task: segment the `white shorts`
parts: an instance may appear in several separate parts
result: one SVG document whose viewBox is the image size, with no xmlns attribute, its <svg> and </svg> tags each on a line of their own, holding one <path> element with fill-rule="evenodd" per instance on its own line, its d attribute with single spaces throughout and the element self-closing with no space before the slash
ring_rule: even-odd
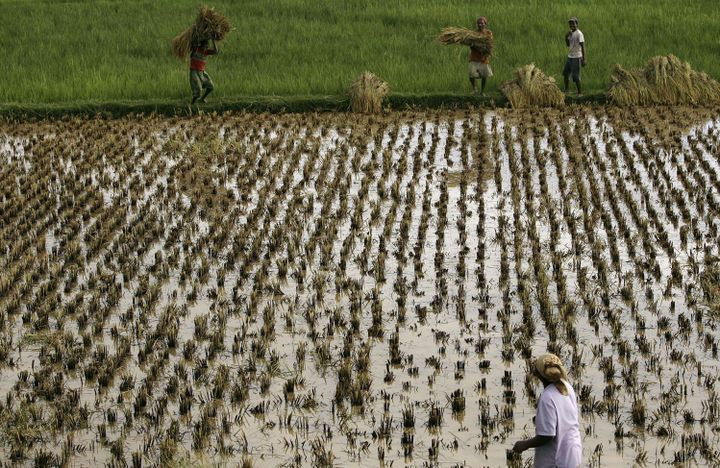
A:
<svg viewBox="0 0 720 468">
<path fill-rule="evenodd" d="M 487 64 L 480 62 L 468 62 L 468 71 L 469 77 L 474 79 L 481 78 L 489 78 L 493 76 L 493 73 L 489 64 Z"/>
</svg>

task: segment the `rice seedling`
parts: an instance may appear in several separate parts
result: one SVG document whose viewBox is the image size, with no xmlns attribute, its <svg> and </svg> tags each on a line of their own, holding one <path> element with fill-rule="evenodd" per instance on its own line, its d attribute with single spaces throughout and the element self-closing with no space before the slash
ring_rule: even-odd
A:
<svg viewBox="0 0 720 468">
<path fill-rule="evenodd" d="M 429 429 L 434 430 L 438 430 L 442 425 L 444 408 L 439 406 L 434 402 L 430 404 L 429 410 L 428 419 L 426 424 Z"/>
<path fill-rule="evenodd" d="M 460 388 L 452 392 L 449 398 L 453 414 L 455 416 L 464 412 L 465 408 L 465 397 L 463 392 Z"/>
</svg>

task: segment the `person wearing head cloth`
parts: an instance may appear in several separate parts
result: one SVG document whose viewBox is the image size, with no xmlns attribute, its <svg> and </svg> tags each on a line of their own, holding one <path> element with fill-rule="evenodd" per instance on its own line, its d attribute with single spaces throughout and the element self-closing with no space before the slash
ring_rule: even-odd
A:
<svg viewBox="0 0 720 468">
<path fill-rule="evenodd" d="M 484 95 L 487 79 L 493 76 L 489 63 L 492 51 L 493 39 L 493 33 L 487 28 L 488 20 L 485 16 L 480 16 L 476 22 L 476 28 L 479 34 L 488 38 L 490 46 L 488 50 L 481 50 L 470 45 L 470 52 L 468 68 L 469 79 L 474 93 L 477 93 L 476 79 L 481 79 L 481 95 Z"/>
<path fill-rule="evenodd" d="M 567 379 L 567 374 L 560 359 L 555 354 L 545 354 L 536 358 L 533 364 L 535 375 L 541 380 L 545 387 L 538 400 L 535 420 L 536 430 L 536 437 L 516 442 L 512 450 L 518 454 L 530 448 L 535 448 L 534 461 L 534 467 L 538 468 L 543 467 L 575 468 L 580 465 L 582 457 L 582 447 L 576 394 Z"/>
<path fill-rule="evenodd" d="M 569 77 L 571 76 L 577 88 L 578 95 L 582 95 L 581 87 L 580 72 L 581 66 L 585 66 L 586 62 L 584 34 L 578 28 L 578 18 L 573 16 L 568 21 L 570 30 L 566 33 L 565 42 L 569 49 L 567 58 L 563 69 L 564 85 L 564 89 L 566 93 L 569 91 Z"/>
</svg>

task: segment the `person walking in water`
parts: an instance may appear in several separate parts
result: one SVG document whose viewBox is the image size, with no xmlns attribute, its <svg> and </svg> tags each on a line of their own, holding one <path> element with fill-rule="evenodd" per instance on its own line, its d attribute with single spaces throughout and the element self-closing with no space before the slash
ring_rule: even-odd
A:
<svg viewBox="0 0 720 468">
<path fill-rule="evenodd" d="M 534 361 L 533 372 L 541 381 L 545 387 L 538 400 L 535 420 L 536 430 L 535 437 L 514 443 L 513 452 L 520 453 L 531 448 L 535 448 L 534 461 L 534 468 L 575 468 L 580 465 L 582 457 L 582 446 L 579 421 L 579 416 L 575 392 L 567 379 L 567 374 L 559 358 L 553 354 L 546 354 L 539 357 Z"/>
<path fill-rule="evenodd" d="M 214 89 L 214 83 L 208 74 L 205 70 L 206 61 L 208 56 L 218 54 L 218 50 L 214 40 L 204 40 L 192 46 L 190 56 L 190 82 L 192 93 L 192 99 L 191 104 L 194 104 L 198 99 L 201 103 L 205 102 L 207 97 Z M 208 48 L 210 43 L 212 43 L 212 48 Z"/>
<path fill-rule="evenodd" d="M 569 92 L 569 77 L 571 76 L 576 85 L 577 89 L 578 95 L 582 95 L 580 75 L 581 66 L 586 66 L 585 46 L 584 35 L 578 28 L 578 21 L 577 17 L 572 17 L 568 20 L 570 29 L 565 36 L 565 42 L 569 49 L 563 72 L 565 93 Z"/>
<path fill-rule="evenodd" d="M 474 94 L 477 93 L 476 79 L 480 79 L 481 83 L 480 92 L 484 95 L 487 79 L 493 76 L 493 74 L 489 64 L 490 58 L 492 52 L 493 36 L 492 32 L 487 28 L 488 22 L 487 17 L 481 16 L 476 20 L 476 27 L 479 35 L 487 37 L 489 46 L 487 50 L 481 50 L 470 45 L 470 52 L 468 68 L 469 78 Z"/>
</svg>

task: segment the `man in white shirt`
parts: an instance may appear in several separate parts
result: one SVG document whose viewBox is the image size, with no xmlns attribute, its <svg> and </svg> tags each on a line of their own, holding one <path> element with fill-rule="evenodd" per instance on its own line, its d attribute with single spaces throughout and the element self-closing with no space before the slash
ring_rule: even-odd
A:
<svg viewBox="0 0 720 468">
<path fill-rule="evenodd" d="M 536 428 L 536 436 L 530 439 L 517 441 L 512 449 L 517 454 L 531 448 L 535 449 L 534 468 L 575 468 L 580 465 L 582 457 L 582 446 L 579 423 L 579 416 L 575 393 L 567 378 L 567 373 L 559 358 L 552 354 L 546 354 L 537 358 L 534 363 L 534 373 L 541 381 L 546 386 L 538 400 L 535 420 Z"/>
<path fill-rule="evenodd" d="M 581 95 L 580 67 L 586 65 L 584 41 L 584 35 L 578 28 L 578 19 L 572 16 L 569 20 L 570 31 L 568 31 L 565 37 L 566 44 L 569 48 L 568 56 L 563 71 L 565 90 L 567 94 L 569 87 L 569 80 L 570 74 L 577 87 L 578 95 Z"/>
</svg>

